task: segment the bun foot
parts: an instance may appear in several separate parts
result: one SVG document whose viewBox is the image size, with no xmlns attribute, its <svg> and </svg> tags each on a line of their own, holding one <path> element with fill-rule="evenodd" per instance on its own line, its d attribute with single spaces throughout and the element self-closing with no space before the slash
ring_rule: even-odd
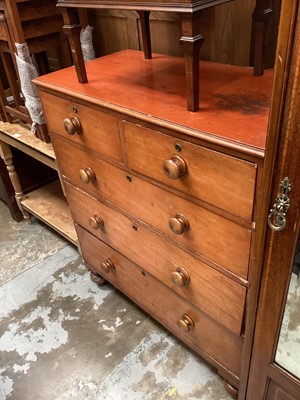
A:
<svg viewBox="0 0 300 400">
<path fill-rule="evenodd" d="M 103 277 L 91 271 L 90 273 L 90 277 L 92 281 L 96 283 L 97 285 L 101 287 L 105 285 L 107 282 Z"/>
<path fill-rule="evenodd" d="M 227 392 L 235 399 L 239 398 L 238 397 L 238 389 L 237 389 L 229 383 L 226 381 L 224 381 L 224 387 Z"/>
</svg>

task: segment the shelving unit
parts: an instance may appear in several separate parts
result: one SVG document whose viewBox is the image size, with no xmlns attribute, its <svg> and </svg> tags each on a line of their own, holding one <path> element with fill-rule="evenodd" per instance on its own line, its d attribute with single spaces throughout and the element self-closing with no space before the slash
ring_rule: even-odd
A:
<svg viewBox="0 0 300 400">
<path fill-rule="evenodd" d="M 17 123 L 12 124 L 0 121 L 0 154 L 6 165 L 13 186 L 15 191 L 16 200 L 24 218 L 31 223 L 30 215 L 32 214 L 55 230 L 72 243 L 76 245 L 76 233 L 67 202 L 62 191 L 62 188 L 59 180 L 51 182 L 25 195 L 22 189 L 17 172 L 14 167 L 13 158 L 10 147 L 16 148 L 53 169 L 58 171 L 54 153 L 51 143 L 46 143 L 35 137 L 31 131 L 29 126 L 23 124 Z"/>
</svg>

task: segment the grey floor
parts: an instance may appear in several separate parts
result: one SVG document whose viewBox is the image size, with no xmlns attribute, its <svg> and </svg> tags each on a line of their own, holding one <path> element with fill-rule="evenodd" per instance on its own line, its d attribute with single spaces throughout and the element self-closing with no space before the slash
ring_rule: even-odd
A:
<svg viewBox="0 0 300 400">
<path fill-rule="evenodd" d="M 96 400 L 192 400 L 196 399 L 211 400 L 232 399 L 223 388 L 223 380 L 206 364 L 131 302 L 109 285 L 101 289 L 90 280 L 89 274 L 82 262 L 77 250 L 43 224 L 36 220 L 30 225 L 25 222 L 17 223 L 13 221 L 5 204 L 0 202 L 0 400 L 57 400 L 83 399 Z"/>
</svg>

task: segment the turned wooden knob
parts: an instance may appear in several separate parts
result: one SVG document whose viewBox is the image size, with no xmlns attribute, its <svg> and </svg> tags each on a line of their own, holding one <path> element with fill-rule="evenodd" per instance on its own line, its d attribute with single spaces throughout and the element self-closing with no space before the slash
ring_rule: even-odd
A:
<svg viewBox="0 0 300 400">
<path fill-rule="evenodd" d="M 178 235 L 182 234 L 189 229 L 190 225 L 188 220 L 184 215 L 180 214 L 176 214 L 175 217 L 170 218 L 169 222 L 169 226 L 172 231 L 173 232 Z"/>
<path fill-rule="evenodd" d="M 104 225 L 104 221 L 102 217 L 98 215 L 94 215 L 94 216 L 89 218 L 89 224 L 93 229 L 97 230 L 98 228 L 102 228 Z"/>
<path fill-rule="evenodd" d="M 81 181 L 86 184 L 90 182 L 93 182 L 96 178 L 94 171 L 89 167 L 84 168 L 86 169 L 80 169 L 79 174 Z"/>
<path fill-rule="evenodd" d="M 171 273 L 171 279 L 173 284 L 177 287 L 183 287 L 189 283 L 190 281 L 190 277 L 188 272 L 182 268 L 177 268 L 176 270 Z"/>
<path fill-rule="evenodd" d="M 188 315 L 184 314 L 177 322 L 177 327 L 178 325 L 179 329 L 185 333 L 191 332 L 189 331 L 194 327 L 194 323 L 193 321 Z"/>
<path fill-rule="evenodd" d="M 165 161 L 163 167 L 163 169 L 167 177 L 171 179 L 177 179 L 185 174 L 187 170 L 187 167 L 185 161 L 181 157 L 177 156 L 172 156 L 171 159 Z"/>
<path fill-rule="evenodd" d="M 69 135 L 73 135 L 81 132 L 82 128 L 81 124 L 78 118 L 76 117 L 70 117 L 72 118 L 68 118 L 64 119 L 64 126 L 65 130 Z"/>
<path fill-rule="evenodd" d="M 101 267 L 103 271 L 107 273 L 111 272 L 115 270 L 115 267 L 112 261 L 109 258 L 101 264 Z"/>
</svg>

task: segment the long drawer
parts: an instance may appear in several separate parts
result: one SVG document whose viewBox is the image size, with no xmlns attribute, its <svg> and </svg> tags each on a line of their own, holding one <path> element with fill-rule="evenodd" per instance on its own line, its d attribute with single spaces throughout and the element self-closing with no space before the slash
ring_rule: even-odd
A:
<svg viewBox="0 0 300 400">
<path fill-rule="evenodd" d="M 111 158 L 118 161 L 123 162 L 123 158 L 120 139 L 118 121 L 117 117 L 101 111 L 90 106 L 86 106 L 77 102 L 61 98 L 41 91 L 40 94 L 46 116 L 48 116 L 47 121 L 47 125 L 50 133 L 58 135 L 67 139 L 74 143 L 79 144 L 100 154 Z M 55 114 L 55 118 L 51 117 Z"/>
<path fill-rule="evenodd" d="M 238 377 L 240 372 L 240 368 L 243 338 L 234 335 L 215 322 L 158 281 L 145 271 L 83 229 L 76 225 L 84 261 L 93 271 L 99 273 L 165 326 L 177 336 L 216 366 L 221 366 L 230 371 Z M 101 266 L 102 262 L 112 264 L 114 269 L 104 272 Z M 191 319 L 192 324 L 188 325 Z"/>
<path fill-rule="evenodd" d="M 124 171 L 114 166 L 88 154 L 76 148 L 72 148 L 54 137 L 53 143 L 55 151 L 58 157 L 62 174 L 83 187 L 115 204 L 119 208 L 138 218 L 161 231 L 168 236 L 209 260 L 213 262 L 242 278 L 247 280 L 251 234 L 250 230 L 212 212 L 189 201 L 174 195 L 167 191 L 147 182 L 133 174 L 129 175 Z M 85 170 L 88 166 L 94 173 L 95 179 L 85 184 L 80 180 L 80 170 Z M 188 224 L 188 229 L 185 229 L 185 220 Z M 73 157 L 68 157 L 71 152 Z"/>
<path fill-rule="evenodd" d="M 256 165 L 252 163 L 217 152 L 161 133 L 147 128 L 123 121 L 125 143 L 128 166 L 132 169 L 191 195 L 249 221 L 252 219 L 253 203 L 256 178 Z"/>
<path fill-rule="evenodd" d="M 220 273 L 154 233 L 92 197 L 68 184 L 64 184 L 70 208 L 74 219 L 77 223 L 135 263 L 142 266 L 147 271 L 189 301 L 236 334 L 241 335 L 246 295 L 246 288 Z M 187 275 L 187 279 L 180 279 L 180 275 Z"/>
</svg>

